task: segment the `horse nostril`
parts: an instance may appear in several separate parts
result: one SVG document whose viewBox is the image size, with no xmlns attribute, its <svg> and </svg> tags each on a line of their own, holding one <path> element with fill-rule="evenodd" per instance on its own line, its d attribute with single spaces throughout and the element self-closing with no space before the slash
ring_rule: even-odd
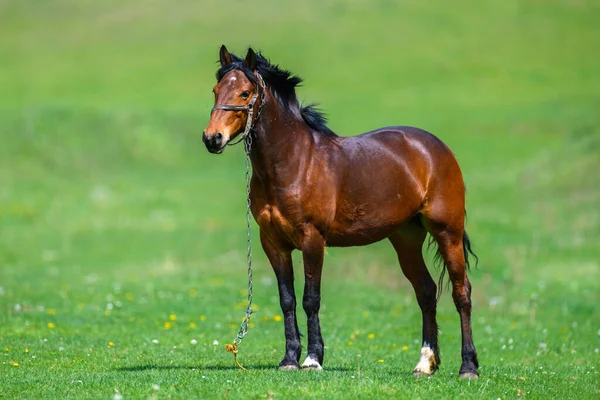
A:
<svg viewBox="0 0 600 400">
<path fill-rule="evenodd" d="M 223 135 L 220 133 L 218 133 L 214 135 L 214 139 L 215 143 L 219 146 L 221 146 L 223 141 Z"/>
<path fill-rule="evenodd" d="M 206 143 L 208 139 L 206 135 L 206 131 L 203 131 L 202 138 L 203 143 L 207 144 Z"/>
</svg>

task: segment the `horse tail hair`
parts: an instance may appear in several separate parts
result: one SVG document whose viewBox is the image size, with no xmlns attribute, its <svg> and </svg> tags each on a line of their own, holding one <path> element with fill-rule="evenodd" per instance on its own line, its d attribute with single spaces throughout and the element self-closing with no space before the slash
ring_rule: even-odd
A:
<svg viewBox="0 0 600 400">
<path fill-rule="evenodd" d="M 465 230 L 463 234 L 463 249 L 466 267 L 469 272 L 470 270 L 470 265 L 469 254 L 473 257 L 475 258 L 475 265 L 477 266 L 479 262 L 479 259 L 472 249 L 471 242 L 466 230 Z"/>
<path fill-rule="evenodd" d="M 438 281 L 437 287 L 436 304 L 440 300 L 443 290 L 443 285 L 446 272 L 446 269 L 442 254 L 439 246 L 435 240 L 430 234 L 427 246 L 428 250 L 433 246 L 436 247 L 433 260 L 436 267 L 441 268 L 441 272 Z"/>
<path fill-rule="evenodd" d="M 436 244 L 436 250 L 434 256 L 434 264 L 439 267 L 441 267 L 441 271 L 440 276 L 438 280 L 436 302 L 440 302 L 439 301 L 443 292 L 444 280 L 447 270 L 444 260 L 439 247 L 432 236 L 429 236 L 428 249 L 432 246 Z M 472 249 L 471 241 L 465 229 L 463 233 L 463 238 L 462 238 L 465 263 L 467 271 L 470 271 L 470 261 L 469 257 L 470 255 L 475 258 L 475 265 L 478 266 L 479 259 Z M 449 286 L 450 282 L 449 279 L 446 283 L 446 286 Z"/>
</svg>

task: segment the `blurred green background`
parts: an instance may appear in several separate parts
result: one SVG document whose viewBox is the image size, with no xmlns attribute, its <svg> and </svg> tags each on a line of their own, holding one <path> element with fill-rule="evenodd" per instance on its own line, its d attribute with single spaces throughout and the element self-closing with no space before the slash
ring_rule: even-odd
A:
<svg viewBox="0 0 600 400">
<path fill-rule="evenodd" d="M 600 3 L 586 0 L 516 1 L 307 1 L 303 2 L 181 1 L 0 0 L 0 397 L 70 397 L 227 396 L 249 398 L 331 396 L 496 397 L 598 397 L 600 254 Z M 245 289 L 244 160 L 242 148 L 229 148 L 221 157 L 207 154 L 200 137 L 208 121 L 220 44 L 243 56 L 249 45 L 306 80 L 297 97 L 318 102 L 330 117 L 329 127 L 344 137 L 388 125 L 414 125 L 435 133 L 453 149 L 462 167 L 468 189 L 468 229 L 481 262 L 472 272 L 475 342 L 480 352 L 482 379 L 472 385 L 455 381 L 460 359 L 459 321 L 448 293 L 439 305 L 443 368 L 433 380 L 415 381 L 408 374 L 418 359 L 421 317 L 411 289 L 397 265 L 394 253 L 387 241 L 363 248 L 329 249 L 325 262 L 323 328 L 327 348 L 325 374 L 282 374 L 274 370 L 283 353 L 283 330 L 272 272 L 260 248 L 255 247 L 255 298 L 260 307 L 254 326 L 243 345 L 245 364 L 255 371 L 245 375 L 229 368 L 232 362 L 220 346 L 236 334 Z M 302 286 L 301 261 L 296 257 L 298 293 Z"/>
</svg>

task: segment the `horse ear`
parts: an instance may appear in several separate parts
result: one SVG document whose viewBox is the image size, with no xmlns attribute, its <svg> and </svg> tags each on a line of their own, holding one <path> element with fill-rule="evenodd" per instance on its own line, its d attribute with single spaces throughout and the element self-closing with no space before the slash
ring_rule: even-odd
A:
<svg viewBox="0 0 600 400">
<path fill-rule="evenodd" d="M 230 65 L 232 62 L 231 54 L 228 51 L 225 45 L 222 45 L 220 49 L 220 54 L 219 52 L 221 66 L 224 67 Z"/>
<path fill-rule="evenodd" d="M 246 57 L 244 61 L 244 64 L 253 71 L 256 69 L 256 54 L 252 48 L 249 48 Z"/>
</svg>

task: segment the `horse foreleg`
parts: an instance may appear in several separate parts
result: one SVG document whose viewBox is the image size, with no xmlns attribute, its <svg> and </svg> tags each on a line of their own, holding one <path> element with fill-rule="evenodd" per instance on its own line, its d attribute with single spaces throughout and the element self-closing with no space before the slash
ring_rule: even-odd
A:
<svg viewBox="0 0 600 400">
<path fill-rule="evenodd" d="M 303 301 L 303 307 L 307 315 L 308 337 L 308 354 L 306 360 L 302 363 L 302 368 L 321 370 L 322 368 L 324 353 L 324 344 L 321 333 L 319 317 L 320 304 L 321 300 L 321 278 L 325 246 L 325 242 L 322 236 L 314 227 L 306 228 L 301 247 L 303 258 L 305 277 L 305 283 Z"/>
<path fill-rule="evenodd" d="M 300 368 L 299 362 L 301 353 L 301 345 L 296 313 L 296 300 L 294 288 L 294 277 L 291 251 L 284 250 L 275 245 L 261 232 L 261 243 L 275 273 L 277 278 L 281 308 L 284 318 L 286 345 L 286 353 L 279 365 L 281 370 L 294 370 Z"/>
</svg>

